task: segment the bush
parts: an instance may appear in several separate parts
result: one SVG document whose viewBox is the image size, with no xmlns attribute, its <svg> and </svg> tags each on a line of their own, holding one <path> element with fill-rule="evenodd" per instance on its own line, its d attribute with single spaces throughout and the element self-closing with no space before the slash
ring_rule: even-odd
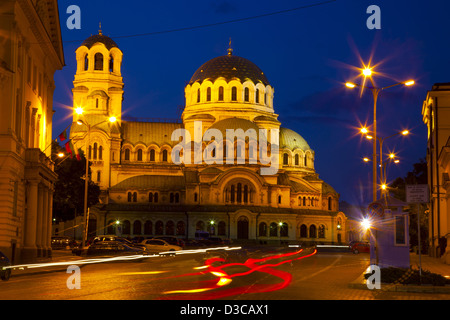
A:
<svg viewBox="0 0 450 320">
<path fill-rule="evenodd" d="M 381 283 L 400 284 L 411 284 L 416 285 L 423 284 L 437 286 L 443 286 L 450 283 L 450 279 L 446 279 L 446 278 L 439 274 L 432 273 L 426 270 L 422 270 L 422 275 L 420 278 L 419 270 L 391 267 L 386 268 L 381 268 Z M 364 275 L 366 279 L 373 274 L 368 273 Z"/>
</svg>

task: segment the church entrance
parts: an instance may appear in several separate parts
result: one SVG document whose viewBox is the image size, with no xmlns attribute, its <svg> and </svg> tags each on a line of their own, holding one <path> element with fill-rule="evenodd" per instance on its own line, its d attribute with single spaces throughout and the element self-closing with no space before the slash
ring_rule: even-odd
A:
<svg viewBox="0 0 450 320">
<path fill-rule="evenodd" d="M 237 238 L 240 239 L 248 239 L 249 233 L 249 222 L 247 217 L 243 216 L 242 216 L 238 219 L 237 226 Z"/>
</svg>

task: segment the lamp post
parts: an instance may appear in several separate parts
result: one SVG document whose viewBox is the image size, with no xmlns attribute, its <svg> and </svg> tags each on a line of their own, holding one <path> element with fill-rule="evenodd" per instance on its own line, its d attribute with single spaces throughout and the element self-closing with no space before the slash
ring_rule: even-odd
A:
<svg viewBox="0 0 450 320">
<path fill-rule="evenodd" d="M 85 158 L 86 162 L 85 173 L 85 183 L 84 202 L 83 225 L 82 244 L 82 248 L 84 248 L 87 239 L 88 225 L 88 207 L 87 209 L 88 201 L 88 196 L 89 164 L 88 153 L 90 142 L 90 133 L 91 129 L 97 126 L 106 122 L 115 123 L 117 119 L 112 116 L 105 120 L 100 122 L 92 126 L 85 120 L 77 120 L 77 125 L 85 125 L 87 128 L 87 134 Z M 80 117 L 83 113 L 83 109 L 79 106 L 75 111 Z"/>
<path fill-rule="evenodd" d="M 373 133 L 374 137 L 373 142 L 373 201 L 375 202 L 377 199 L 377 151 L 377 119 L 376 114 L 378 97 L 380 92 L 389 88 L 400 85 L 410 86 L 414 84 L 414 80 L 410 80 L 393 84 L 385 87 L 376 87 L 373 81 L 372 75 L 373 73 L 372 68 L 366 67 L 361 71 L 364 78 L 370 78 L 371 86 L 360 85 L 350 82 L 346 82 L 346 87 L 352 89 L 356 87 L 366 88 L 372 91 L 373 97 Z"/>
<path fill-rule="evenodd" d="M 364 127 L 360 129 L 360 132 L 366 136 L 366 138 L 370 140 L 375 139 L 378 140 L 380 147 L 380 165 L 379 163 L 380 169 L 380 184 L 382 191 L 383 192 L 386 188 L 387 175 L 386 174 L 386 163 L 383 163 L 383 145 L 385 140 L 394 137 L 398 135 L 402 135 L 405 136 L 409 134 L 409 130 L 404 130 L 383 138 L 381 137 L 376 137 L 374 138 L 375 133 L 373 137 L 370 132 L 367 128 Z M 400 161 L 398 159 L 394 160 L 395 156 L 394 152 L 389 154 L 389 159 L 395 163 L 397 163 Z M 366 157 L 363 161 L 367 162 L 370 160 Z M 376 172 L 376 164 L 374 167 L 374 171 Z"/>
</svg>

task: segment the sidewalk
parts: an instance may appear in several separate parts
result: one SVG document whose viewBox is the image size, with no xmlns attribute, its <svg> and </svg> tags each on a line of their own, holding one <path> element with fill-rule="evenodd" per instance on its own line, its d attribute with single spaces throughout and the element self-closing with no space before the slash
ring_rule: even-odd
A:
<svg viewBox="0 0 450 320">
<path fill-rule="evenodd" d="M 449 279 L 450 279 L 450 265 L 446 264 L 438 258 L 434 258 L 427 255 L 422 254 L 420 258 L 418 254 L 414 253 L 410 253 L 410 264 L 413 269 L 418 270 L 419 268 L 419 259 L 422 271 L 428 271 L 432 273 L 439 274 Z M 439 293 L 450 294 L 450 285 L 441 286 L 421 285 L 422 286 L 416 285 L 388 284 L 382 284 L 380 291 L 414 292 L 423 293 Z M 349 288 L 369 290 L 366 283 L 366 279 L 364 277 L 364 272 L 359 277 L 349 284 Z"/>
</svg>

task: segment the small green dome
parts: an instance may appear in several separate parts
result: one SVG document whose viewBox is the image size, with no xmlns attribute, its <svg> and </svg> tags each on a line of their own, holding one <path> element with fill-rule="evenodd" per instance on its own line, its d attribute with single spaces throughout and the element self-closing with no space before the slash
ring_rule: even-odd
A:
<svg viewBox="0 0 450 320">
<path fill-rule="evenodd" d="M 313 151 L 312 150 L 304 138 L 297 133 L 292 130 L 286 128 L 280 127 L 280 131 L 279 144 L 280 149 L 285 148 L 292 150 L 296 149 L 300 149 L 304 151 L 309 150 Z"/>
</svg>

